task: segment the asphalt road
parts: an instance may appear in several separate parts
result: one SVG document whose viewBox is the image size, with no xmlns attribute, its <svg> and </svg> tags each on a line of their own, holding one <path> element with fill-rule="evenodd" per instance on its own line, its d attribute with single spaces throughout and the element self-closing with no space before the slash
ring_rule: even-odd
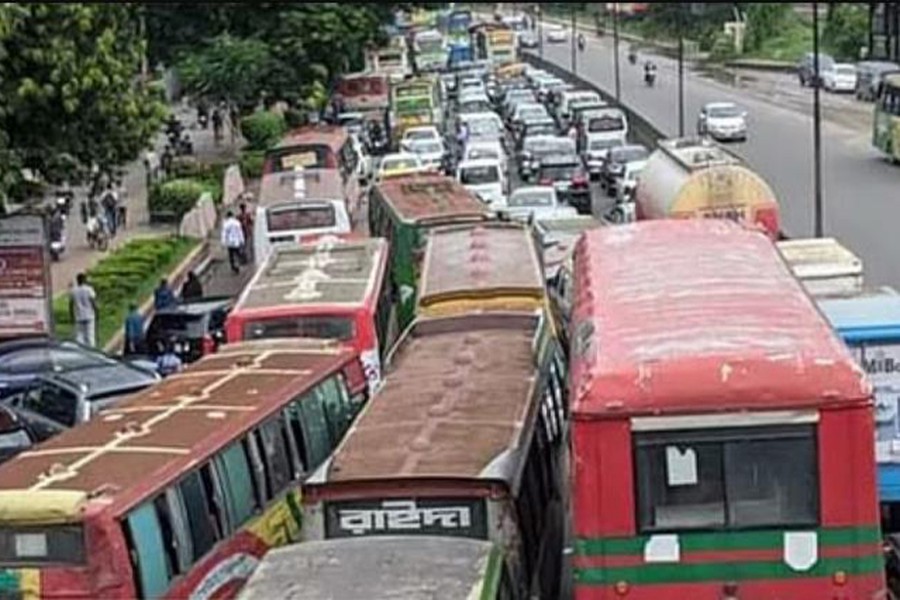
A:
<svg viewBox="0 0 900 600">
<path fill-rule="evenodd" d="M 867 285 L 892 285 L 900 288 L 900 266 L 895 266 L 895 254 L 900 252 L 900 168 L 887 163 L 870 144 L 870 129 L 864 118 L 865 107 L 848 106 L 852 101 L 847 98 L 826 97 L 822 131 L 823 153 L 822 171 L 825 233 L 838 239 L 864 260 Z M 782 204 L 782 228 L 792 237 L 809 237 L 814 231 L 812 132 L 811 108 L 804 106 L 804 97 L 811 98 L 810 90 L 791 89 L 788 81 L 780 81 L 768 91 L 763 88 L 736 88 L 685 68 L 685 131 L 689 136 L 695 131 L 697 114 L 704 103 L 712 101 L 733 101 L 748 109 L 749 138 L 746 143 L 733 144 L 729 147 L 740 155 L 769 182 Z M 658 56 L 653 58 L 658 66 L 657 86 L 649 88 L 644 85 L 642 67 L 627 63 L 627 44 L 620 47 L 621 101 L 654 123 L 666 135 L 678 134 L 677 65 L 675 61 Z M 588 36 L 587 48 L 578 58 L 578 74 L 610 92 L 614 91 L 614 68 L 611 39 Z M 570 46 L 544 44 L 544 57 L 569 69 Z"/>
</svg>

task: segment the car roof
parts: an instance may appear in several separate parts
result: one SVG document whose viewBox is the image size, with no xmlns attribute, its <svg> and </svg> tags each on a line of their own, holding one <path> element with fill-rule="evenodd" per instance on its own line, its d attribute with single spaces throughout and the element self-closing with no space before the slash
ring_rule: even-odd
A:
<svg viewBox="0 0 900 600">
<path fill-rule="evenodd" d="M 576 153 L 570 154 L 552 154 L 542 158 L 541 161 L 541 167 L 548 166 L 566 165 L 571 163 L 577 165 L 581 164 Z"/>
<path fill-rule="evenodd" d="M 439 136 L 439 131 L 437 127 L 433 125 L 424 125 L 422 126 L 417 126 L 411 127 L 405 130 L 403 135 L 405 135 L 411 132 L 422 131 L 436 132 Z"/>
<path fill-rule="evenodd" d="M 199 315 L 216 310 L 230 307 L 233 303 L 232 297 L 215 297 L 213 298 L 204 298 L 199 300 L 188 302 L 184 302 L 174 307 L 159 310 L 155 311 L 154 317 L 159 316 L 182 315 Z"/>
<path fill-rule="evenodd" d="M 556 191 L 553 186 L 541 185 L 536 185 L 534 186 L 525 186 L 516 188 L 511 194 L 511 196 L 530 194 L 534 193 L 541 192 L 549 193 L 555 195 Z"/>
<path fill-rule="evenodd" d="M 116 364 L 91 366 L 60 372 L 48 373 L 40 376 L 41 379 L 66 387 L 83 390 L 86 397 L 97 396 L 104 396 L 118 392 L 126 393 L 147 387 L 159 381 L 159 377 L 154 373 L 126 363 L 121 362 Z"/>
<path fill-rule="evenodd" d="M 402 152 L 396 153 L 390 153 L 385 155 L 381 157 L 382 162 L 389 160 L 405 160 L 409 159 L 416 160 L 418 159 L 418 155 L 414 153 Z"/>
<path fill-rule="evenodd" d="M 704 108 L 708 109 L 713 108 L 724 108 L 737 107 L 737 103 L 726 101 L 719 101 L 715 102 L 711 102 L 704 105 Z"/>
</svg>

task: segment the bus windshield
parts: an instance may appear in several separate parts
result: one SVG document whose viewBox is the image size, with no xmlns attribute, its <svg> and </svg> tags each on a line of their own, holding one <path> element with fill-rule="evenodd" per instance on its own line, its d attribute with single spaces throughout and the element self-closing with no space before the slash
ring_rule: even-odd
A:
<svg viewBox="0 0 900 600">
<path fill-rule="evenodd" d="M 247 322 L 244 327 L 243 335 L 245 340 L 255 340 L 279 338 L 298 338 L 331 339 L 342 341 L 352 340 L 354 336 L 354 327 L 352 319 L 345 317 L 322 315 L 298 315 L 293 317 L 271 318 Z"/>
<path fill-rule="evenodd" d="M 336 225 L 336 214 L 333 206 L 316 204 L 311 205 L 297 204 L 270 207 L 266 214 L 268 228 L 269 232 L 277 232 L 332 227 Z"/>
</svg>

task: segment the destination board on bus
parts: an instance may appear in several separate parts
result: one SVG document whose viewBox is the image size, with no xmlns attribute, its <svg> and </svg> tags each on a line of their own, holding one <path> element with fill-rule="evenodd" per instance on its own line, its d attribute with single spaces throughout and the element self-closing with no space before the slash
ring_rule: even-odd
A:
<svg viewBox="0 0 900 600">
<path fill-rule="evenodd" d="M 433 535 L 487 539 L 487 517 L 484 501 L 480 499 L 448 498 L 428 498 L 424 499 L 404 499 L 325 502 L 325 529 L 327 538 L 358 537 L 376 535 Z"/>
<path fill-rule="evenodd" d="M 45 227 L 43 217 L 35 215 L 17 215 L 0 219 L 0 339 L 25 335 L 49 334 L 51 330 L 51 319 L 50 300 L 51 291 Z"/>
<path fill-rule="evenodd" d="M 876 458 L 879 463 L 889 462 L 900 463 L 900 344 L 867 344 L 851 348 L 852 353 L 867 375 L 873 387 L 875 399 L 876 440 Z"/>
</svg>

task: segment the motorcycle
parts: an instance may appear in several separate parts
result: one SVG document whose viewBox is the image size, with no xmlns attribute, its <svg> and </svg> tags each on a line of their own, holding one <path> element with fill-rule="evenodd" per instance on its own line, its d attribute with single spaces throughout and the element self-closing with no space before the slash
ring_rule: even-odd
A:
<svg viewBox="0 0 900 600">
<path fill-rule="evenodd" d="M 101 216 L 95 215 L 88 221 L 86 231 L 87 243 L 91 249 L 106 251 L 109 245 L 109 236 L 108 229 L 101 220 Z"/>
<path fill-rule="evenodd" d="M 583 52 L 585 48 L 585 40 L 583 36 L 584 35 L 579 35 L 577 42 L 578 48 L 580 52 Z"/>
<path fill-rule="evenodd" d="M 64 189 L 57 191 L 55 202 L 55 208 L 65 216 L 69 216 L 71 209 L 71 205 L 74 199 L 74 191 Z"/>
<path fill-rule="evenodd" d="M 633 51 L 630 51 L 628 55 L 628 60 L 630 64 L 635 65 L 637 62 L 637 53 Z"/>
<path fill-rule="evenodd" d="M 49 240 L 50 244 L 49 248 L 51 259 L 55 262 L 59 261 L 66 248 L 66 239 L 65 228 L 66 218 L 63 212 L 54 217 L 54 222 L 51 223 Z"/>
<path fill-rule="evenodd" d="M 649 87 L 653 87 L 656 79 L 656 74 L 655 70 L 649 70 L 645 72 L 644 78 L 645 84 Z"/>
<path fill-rule="evenodd" d="M 207 113 L 200 113 L 198 116 L 198 123 L 203 130 L 205 130 L 208 128 L 209 118 Z"/>
</svg>

